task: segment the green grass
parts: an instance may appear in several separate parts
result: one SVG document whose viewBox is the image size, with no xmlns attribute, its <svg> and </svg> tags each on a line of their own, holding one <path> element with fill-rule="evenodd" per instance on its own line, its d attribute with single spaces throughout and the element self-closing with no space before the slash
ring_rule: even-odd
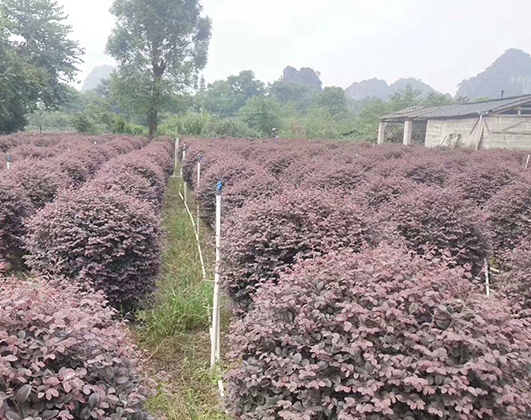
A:
<svg viewBox="0 0 531 420">
<path fill-rule="evenodd" d="M 163 268 L 152 308 L 141 312 L 138 317 L 140 321 L 134 332 L 139 346 L 146 355 L 146 362 L 160 386 L 157 396 L 149 400 L 147 408 L 153 414 L 171 420 L 227 420 L 228 416 L 224 412 L 218 392 L 218 381 L 221 377 L 221 370 L 210 371 L 210 344 L 209 329 L 211 322 L 209 309 L 212 305 L 213 285 L 211 281 L 204 281 L 193 227 L 190 218 L 182 201 L 179 196 L 181 185 L 179 179 L 171 178 L 163 212 L 163 223 L 165 232 L 163 258 Z M 213 267 L 214 255 L 214 248 L 208 245 L 209 241 L 205 239 L 204 252 L 207 267 Z M 204 230 L 201 238 L 208 238 L 211 233 Z M 224 312 L 223 327 L 227 326 L 227 313 Z M 213 276 L 211 270 L 207 274 L 207 279 L 212 280 Z M 158 378 L 160 372 L 165 372 L 164 379 Z"/>
<path fill-rule="evenodd" d="M 208 328 L 210 324 L 210 317 L 208 308 L 212 306 L 213 286 L 212 281 L 203 281 L 202 272 L 194 230 L 190 218 L 182 201 L 179 196 L 180 181 L 172 177 L 169 188 L 164 209 L 163 220 L 165 235 L 163 257 L 163 268 L 153 309 L 145 311 L 138 315 L 143 325 L 141 331 L 144 338 L 156 340 L 193 330 Z M 203 251 L 206 259 L 205 263 L 208 267 L 212 266 L 213 254 L 212 248 L 208 246 L 203 246 Z M 214 276 L 208 275 L 209 280 Z"/>
</svg>

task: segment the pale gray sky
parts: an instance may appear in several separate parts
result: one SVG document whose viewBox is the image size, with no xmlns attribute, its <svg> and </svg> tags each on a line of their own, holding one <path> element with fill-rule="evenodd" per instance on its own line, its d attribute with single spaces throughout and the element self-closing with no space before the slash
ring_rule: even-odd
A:
<svg viewBox="0 0 531 420">
<path fill-rule="evenodd" d="M 531 33 L 529 22 L 531 7 L 529 0 L 260 0 L 203 0 L 205 13 L 213 19 L 213 36 L 210 48 L 209 63 L 204 73 L 208 83 L 250 68 L 261 79 L 269 83 L 281 76 L 284 66 L 309 66 L 320 72 L 325 85 L 336 85 L 345 88 L 353 82 L 376 77 L 392 82 L 401 77 L 419 78 L 441 92 L 454 94 L 458 83 L 482 71 L 508 48 L 519 48 L 531 54 Z M 74 35 L 86 50 L 85 61 L 79 77 L 82 81 L 93 67 L 113 62 L 103 51 L 114 21 L 108 11 L 113 0 L 57 0 L 64 5 L 74 29 Z"/>
</svg>

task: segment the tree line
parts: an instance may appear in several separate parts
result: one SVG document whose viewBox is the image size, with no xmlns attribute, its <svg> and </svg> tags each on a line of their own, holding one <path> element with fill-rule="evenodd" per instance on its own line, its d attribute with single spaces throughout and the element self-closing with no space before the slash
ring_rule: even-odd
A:
<svg viewBox="0 0 531 420">
<path fill-rule="evenodd" d="M 206 65 L 208 48 L 211 35 L 211 20 L 203 15 L 200 1 L 115 0 L 110 10 L 117 22 L 108 40 L 106 51 L 117 62 L 117 69 L 110 79 L 102 81 L 95 90 L 80 92 L 70 86 L 76 75 L 83 51 L 77 42 L 70 39 L 72 28 L 64 22 L 66 17 L 62 8 L 54 0 L 0 0 L 0 133 L 7 133 L 25 129 L 34 130 L 74 130 L 93 133 L 106 132 L 150 135 L 162 134 L 213 137 L 267 137 L 275 127 L 282 138 L 342 138 L 375 141 L 379 116 L 415 105 L 431 106 L 448 104 L 452 99 L 435 93 L 425 97 L 410 87 L 396 93 L 387 102 L 373 98 L 349 103 L 341 87 L 317 88 L 313 85 L 281 79 L 269 84 L 257 79 L 253 71 L 247 70 L 209 84 L 199 74 Z"/>
</svg>

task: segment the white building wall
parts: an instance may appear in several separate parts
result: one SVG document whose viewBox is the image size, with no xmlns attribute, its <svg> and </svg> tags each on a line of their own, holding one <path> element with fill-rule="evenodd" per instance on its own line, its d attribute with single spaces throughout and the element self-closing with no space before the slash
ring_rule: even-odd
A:
<svg viewBox="0 0 531 420">
<path fill-rule="evenodd" d="M 481 126 L 483 130 L 482 139 L 480 145 L 480 149 L 494 149 L 499 148 L 531 150 L 531 117 L 507 116 L 490 116 L 483 119 Z M 426 139 L 425 143 L 426 147 L 447 146 L 475 149 L 479 137 L 478 124 L 479 117 L 474 118 L 443 120 L 429 120 L 427 124 Z"/>
<path fill-rule="evenodd" d="M 478 121 L 478 118 L 468 118 L 464 119 L 438 120 L 428 120 L 425 145 L 428 147 L 445 146 L 465 147 L 466 148 L 475 146 L 475 141 L 477 138 L 477 133 L 474 127 Z"/>
<path fill-rule="evenodd" d="M 531 117 L 529 116 L 522 117 L 514 116 L 496 116 L 488 118 L 491 122 L 491 135 L 489 141 L 485 144 L 485 148 L 491 149 L 498 148 L 516 149 L 531 150 Z"/>
</svg>

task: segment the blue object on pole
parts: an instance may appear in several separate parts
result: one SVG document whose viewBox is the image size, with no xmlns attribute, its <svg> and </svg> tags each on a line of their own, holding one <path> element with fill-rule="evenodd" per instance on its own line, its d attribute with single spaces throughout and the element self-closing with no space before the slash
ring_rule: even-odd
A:
<svg viewBox="0 0 531 420">
<path fill-rule="evenodd" d="M 200 156 L 202 155 L 198 156 L 198 161 L 201 162 L 202 160 L 202 156 Z"/>
<path fill-rule="evenodd" d="M 8 160 L 6 161 L 11 163 L 12 162 L 12 158 L 11 155 L 7 155 L 6 159 Z"/>
<path fill-rule="evenodd" d="M 218 181 L 216 191 L 217 194 L 220 195 L 222 191 L 222 189 L 224 185 L 222 181 Z"/>
</svg>

